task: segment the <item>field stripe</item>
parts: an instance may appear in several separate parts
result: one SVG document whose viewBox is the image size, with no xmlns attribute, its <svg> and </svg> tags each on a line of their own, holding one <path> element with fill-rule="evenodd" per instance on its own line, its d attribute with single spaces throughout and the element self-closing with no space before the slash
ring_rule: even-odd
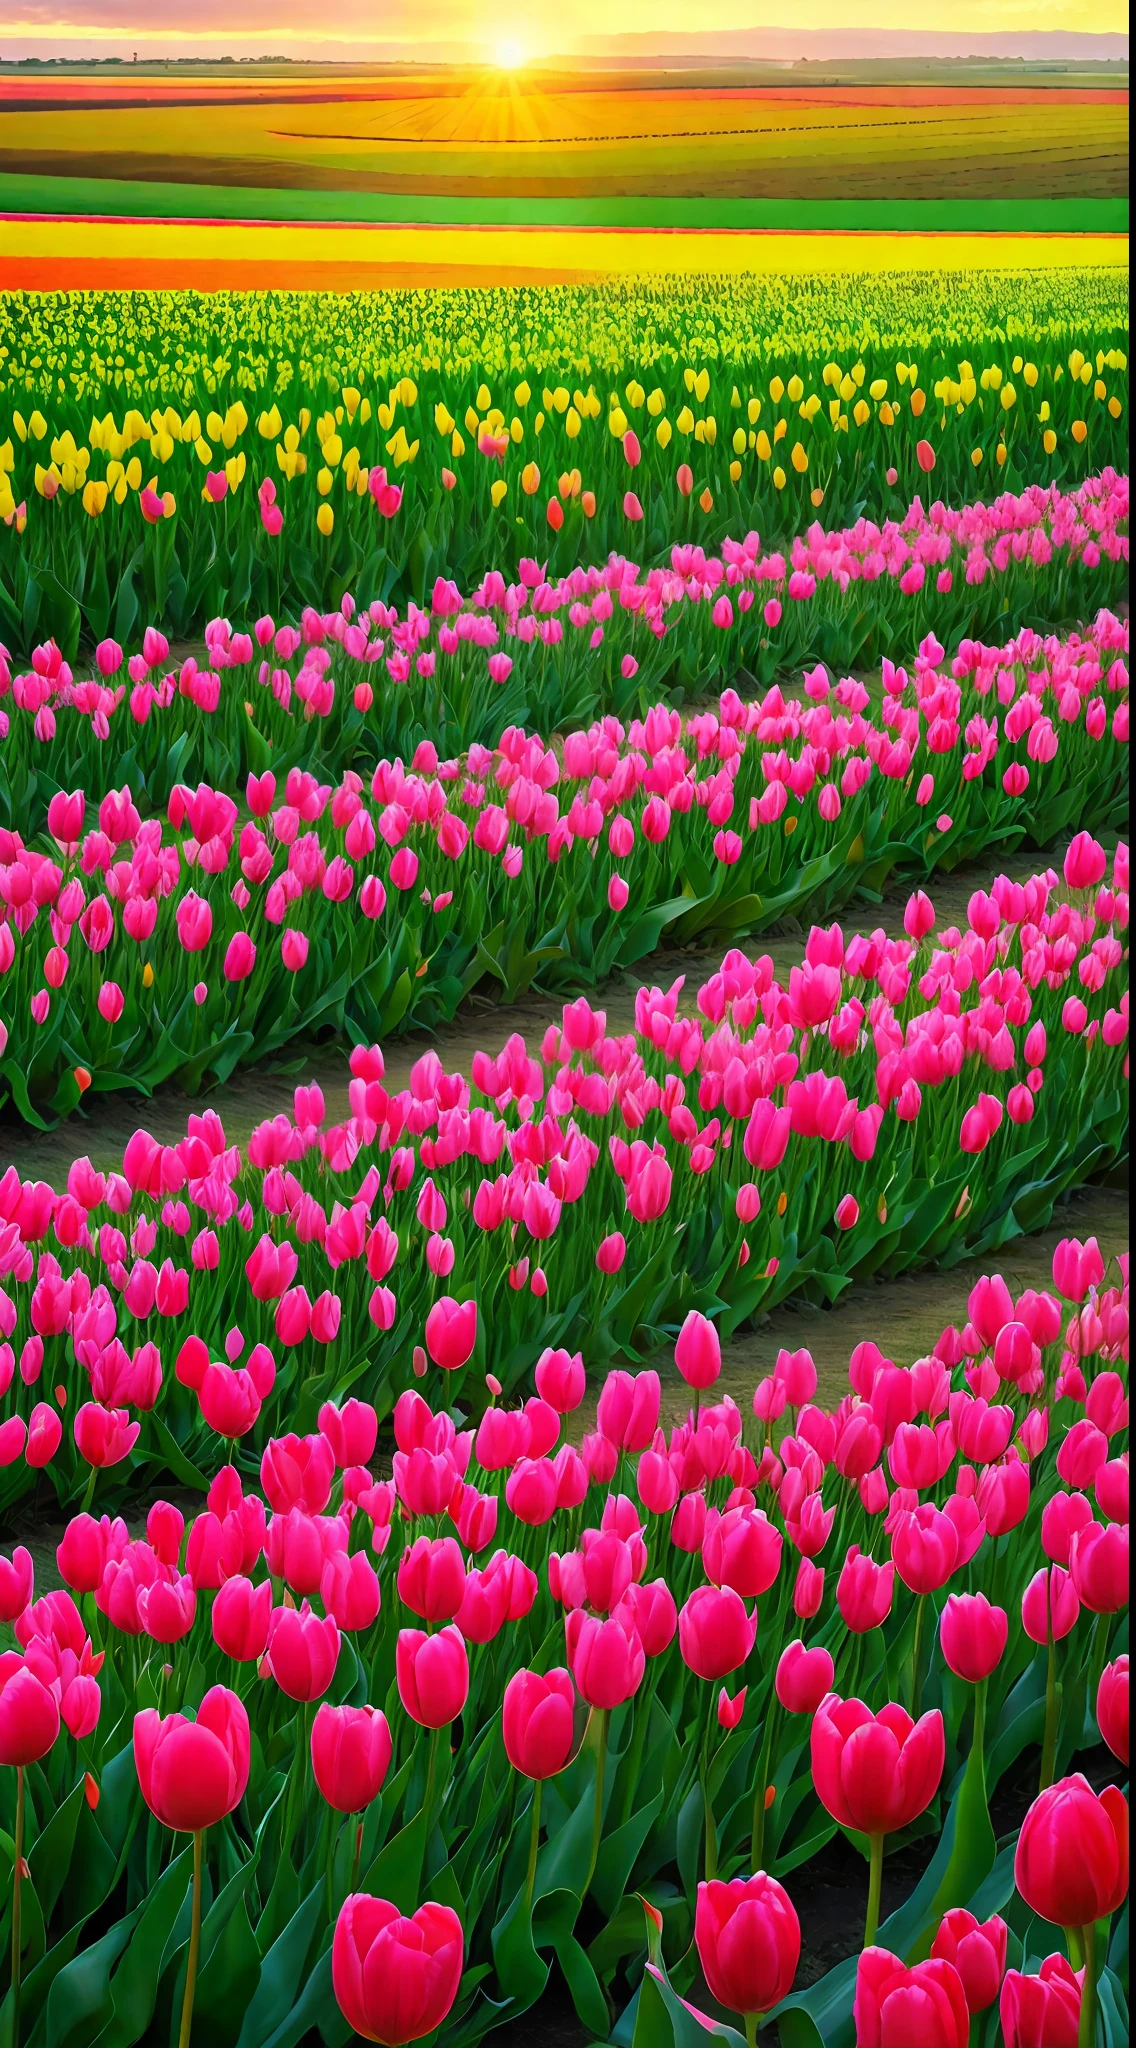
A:
<svg viewBox="0 0 1136 2048">
<path fill-rule="evenodd" d="M 235 288 L 350 289 L 399 284 L 545 280 L 580 281 L 635 274 L 850 274 L 858 272 L 951 271 L 1121 267 L 1127 264 L 1127 238 L 1119 235 L 1004 235 L 595 230 L 533 228 L 325 225 L 240 222 L 177 222 L 0 216 L 0 275 L 8 287 L 39 290 L 101 288 Z"/>
<path fill-rule="evenodd" d="M 158 220 L 315 222 L 423 226 L 757 230 L 985 234 L 1127 234 L 1129 223 L 1128 199 L 987 200 L 966 198 L 942 200 L 795 200 L 671 198 L 503 197 L 309 190 L 38 175 L 0 172 L 0 212 L 141 218 Z"/>
</svg>

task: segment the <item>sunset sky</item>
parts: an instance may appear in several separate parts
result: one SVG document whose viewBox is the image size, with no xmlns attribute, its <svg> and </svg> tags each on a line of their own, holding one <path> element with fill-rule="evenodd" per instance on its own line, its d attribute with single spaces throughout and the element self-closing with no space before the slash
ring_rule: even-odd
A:
<svg viewBox="0 0 1136 2048">
<path fill-rule="evenodd" d="M 522 59 L 595 47 L 596 39 L 620 32 L 698 33 L 793 25 L 815 31 L 939 29 L 952 36 L 997 32 L 1127 33 L 1127 10 L 1122 0 L 1005 0 L 993 11 L 984 0 L 957 0 L 941 22 L 918 18 L 907 0 L 803 0 L 707 0 L 693 13 L 687 0 L 632 0 L 618 11 L 606 0 L 578 0 L 569 11 L 553 0 L 437 0 L 426 10 L 419 0 L 337 0 L 321 17 L 321 35 L 313 37 L 311 0 L 10 0 L 0 11 L 0 53 L 11 55 L 168 55 L 235 56 L 277 53 L 298 57 L 383 57 L 395 54 Z"/>
</svg>

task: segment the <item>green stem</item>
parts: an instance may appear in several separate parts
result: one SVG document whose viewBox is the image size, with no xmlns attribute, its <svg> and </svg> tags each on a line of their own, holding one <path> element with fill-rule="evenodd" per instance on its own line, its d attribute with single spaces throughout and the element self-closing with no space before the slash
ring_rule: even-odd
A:
<svg viewBox="0 0 1136 2048">
<path fill-rule="evenodd" d="M 710 1781 L 710 1733 L 715 1710 L 713 1689 L 711 1685 L 709 1705 L 704 1728 L 701 1748 L 700 1777 L 704 1808 L 704 1874 L 707 1882 L 713 1881 L 717 1873 L 717 1832 L 712 1803 Z"/>
<path fill-rule="evenodd" d="M 525 1895 L 526 1915 L 531 1915 L 539 1846 L 542 1793 L 542 1781 L 538 1779 L 534 1783 L 530 1814 L 530 1838 L 528 1864 L 525 1885 Z"/>
<path fill-rule="evenodd" d="M 92 1466 L 82 1502 L 80 1512 L 85 1513 L 89 1511 L 93 1499 L 98 1473 L 98 1467 Z"/>
<path fill-rule="evenodd" d="M 758 2031 L 761 2021 L 761 2013 L 747 2013 L 742 2017 L 745 2031 L 745 2039 L 749 2048 L 756 2048 Z"/>
<path fill-rule="evenodd" d="M 189 2048 L 191 2034 L 195 1986 L 200 1946 L 201 1924 L 201 1900 L 204 1830 L 199 1828 L 193 1835 L 194 1850 L 191 1931 L 179 2035 L 179 2048 Z"/>
<path fill-rule="evenodd" d="M 756 1875 L 763 1867 L 766 1797 L 771 1769 L 774 1731 L 780 1707 L 775 1695 L 771 1692 L 766 1722 L 766 1728 L 755 1789 L 751 1841 L 751 1875 Z"/>
<path fill-rule="evenodd" d="M 438 1727 L 431 1730 L 429 1746 L 426 1781 L 422 1809 L 424 1814 L 427 1834 L 431 1824 L 436 1784 L 438 1751 L 441 1731 Z"/>
<path fill-rule="evenodd" d="M 1050 1615 L 1048 1633 L 1047 1672 L 1045 1717 L 1039 1788 L 1041 1793 L 1054 1783 L 1056 1751 L 1062 1698 L 1062 1689 L 1056 1678 L 1056 1647 L 1053 1639 L 1052 1620 Z"/>
<path fill-rule="evenodd" d="M 1097 2000 L 1096 1971 L 1096 1923 L 1090 1923 L 1081 1929 L 1085 1962 L 1078 2033 L 1078 2048 L 1096 2048 L 1097 2031 L 1096 2026 Z"/>
<path fill-rule="evenodd" d="M 334 1898 L 334 1864 L 337 1836 L 335 1816 L 329 1808 L 328 1819 L 328 1843 L 326 1861 L 326 1886 L 328 1923 L 334 1928 L 335 1921 Z"/>
<path fill-rule="evenodd" d="M 13 2015 L 12 2020 L 12 2039 L 14 2048 L 18 2048 L 20 2028 L 21 1964 L 22 1959 L 21 1886 L 25 1823 L 25 1770 L 23 1765 L 17 1765 L 17 1799 L 14 1850 L 12 1922 L 12 1954 L 11 1977 Z"/>
<path fill-rule="evenodd" d="M 356 1829 L 354 1854 L 352 1865 L 350 1889 L 353 1894 L 356 1890 L 358 1882 L 364 1826 L 363 1820 L 359 1819 Z"/>
<path fill-rule="evenodd" d="M 603 1827 L 603 1800 L 605 1779 L 608 1718 L 608 1710 L 600 1709 L 596 1717 L 598 1734 L 593 1827 L 591 1851 L 587 1876 L 581 1895 L 586 1896 L 593 1877 L 598 1859 Z"/>
<path fill-rule="evenodd" d="M 864 1948 L 874 1945 L 878 1928 L 882 1885 L 883 1853 L 884 1838 L 882 1832 L 870 1835 L 870 1880 L 864 1939 Z"/>
<path fill-rule="evenodd" d="M 921 1673 L 920 1668 L 922 1636 L 926 1595 L 920 1595 L 917 1600 L 915 1629 L 912 1658 L 911 1711 L 913 1719 L 919 1718 L 921 1692 Z"/>
</svg>

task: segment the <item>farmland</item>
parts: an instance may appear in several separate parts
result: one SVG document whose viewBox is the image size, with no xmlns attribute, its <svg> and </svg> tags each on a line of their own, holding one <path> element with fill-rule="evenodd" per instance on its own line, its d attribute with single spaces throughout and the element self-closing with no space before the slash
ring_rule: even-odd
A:
<svg viewBox="0 0 1136 2048">
<path fill-rule="evenodd" d="M 707 223 L 722 199 L 949 200 L 1119 199 L 1127 194 L 1128 80 L 1005 85 L 785 82 L 760 85 L 649 73 L 597 81 L 482 71 L 463 74 L 398 73 L 296 80 L 287 72 L 240 81 L 208 75 L 0 81 L 0 170 L 34 176 L 481 200 L 695 198 Z"/>
<path fill-rule="evenodd" d="M 1129 1988 L 1129 367 L 1126 70 L 968 63 L 680 67 L 41 64 L 0 69 L 0 2031 L 10 2048 L 348 2048 L 352 2040 L 462 2048 L 1126 2048 Z"/>
</svg>

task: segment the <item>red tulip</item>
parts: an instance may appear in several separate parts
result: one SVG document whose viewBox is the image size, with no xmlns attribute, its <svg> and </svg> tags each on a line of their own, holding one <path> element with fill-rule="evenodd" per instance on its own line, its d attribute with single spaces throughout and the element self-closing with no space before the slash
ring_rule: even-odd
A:
<svg viewBox="0 0 1136 2048">
<path fill-rule="evenodd" d="M 478 1313 L 476 1300 L 468 1300 L 458 1303 L 453 1297 L 443 1296 L 431 1308 L 426 1318 L 425 1333 L 426 1350 L 435 1364 L 446 1370 L 456 1370 L 465 1365 L 471 1357 L 477 1341 Z"/>
<path fill-rule="evenodd" d="M 999 2002 L 999 2016 L 1005 2048 L 1077 2048 L 1078 2042 L 1084 1972 L 1074 1973 L 1065 1955 L 1055 1954 L 1045 1958 L 1036 1977 L 1013 1970 L 1006 1972 Z"/>
<path fill-rule="evenodd" d="M 707 1390 L 719 1376 L 721 1369 L 721 1353 L 719 1340 L 713 1324 L 697 1310 L 691 1310 L 685 1319 L 675 1346 L 675 1361 L 678 1371 L 688 1386 L 699 1391 Z"/>
<path fill-rule="evenodd" d="M 675 1601 L 666 1580 L 660 1578 L 646 1583 L 631 1583 L 613 1612 L 630 1620 L 639 1637 L 645 1656 L 652 1659 L 661 1655 L 669 1646 L 676 1632 L 678 1619 Z"/>
<path fill-rule="evenodd" d="M 718 1680 L 743 1665 L 752 1650 L 757 1630 L 757 1609 L 748 1615 L 740 1595 L 730 1587 L 705 1586 L 695 1589 L 679 1612 L 678 1625 L 680 1653 L 688 1668 L 703 1680 Z"/>
<path fill-rule="evenodd" d="M 236 1694 L 219 1684 L 206 1693 L 193 1721 L 176 1712 L 163 1719 L 153 1708 L 135 1715 L 133 1741 L 136 1767 L 143 1798 L 160 1822 L 175 1831 L 194 1832 L 212 1826 L 235 1809 L 244 1795 L 250 1768 L 250 1733 L 247 1712 Z"/>
<path fill-rule="evenodd" d="M 1074 1774 L 1045 1789 L 1033 1803 L 1022 1824 L 1015 1856 L 1015 1883 L 1022 1898 L 1038 1916 L 1066 1928 L 1087 1926 L 1119 1909 L 1128 1891 L 1128 1806 L 1121 1792 L 1109 1786 L 1099 1798 L 1082 1775 Z"/>
<path fill-rule="evenodd" d="M 633 1375 L 623 1371 L 611 1371 L 607 1376 L 597 1404 L 597 1427 L 601 1435 L 619 1450 L 641 1453 L 651 1444 L 658 1423 L 661 1392 L 658 1372 L 646 1371 Z"/>
<path fill-rule="evenodd" d="M 399 1597 L 405 1605 L 430 1623 L 451 1621 L 461 1606 L 465 1583 L 465 1563 L 459 1546 L 453 1538 L 430 1538 L 424 1535 L 418 1538 L 405 1552 L 398 1569 L 397 1582 Z"/>
<path fill-rule="evenodd" d="M 108 1409 L 95 1402 L 84 1403 L 77 1411 L 74 1420 L 74 1438 L 81 1457 L 95 1469 L 104 1469 L 117 1464 L 128 1456 L 140 1433 L 140 1423 L 130 1421 L 126 1409 Z"/>
<path fill-rule="evenodd" d="M 798 1916 L 782 1884 L 762 1872 L 748 1879 L 738 1877 L 727 1883 L 716 1880 L 698 1884 L 694 1939 L 706 1982 L 716 2001 L 743 2016 L 767 2012 L 789 1994 L 799 1961 L 801 1940 Z"/>
<path fill-rule="evenodd" d="M 882 1566 L 877 1565 L 871 1557 L 861 1552 L 857 1544 L 849 1548 L 837 1585 L 837 1604 L 846 1627 L 853 1633 L 864 1633 L 881 1625 L 891 1611 L 896 1564 L 892 1560 Z"/>
<path fill-rule="evenodd" d="M 588 1705 L 602 1711 L 613 1709 L 632 1697 L 642 1680 L 645 1664 L 645 1652 L 630 1612 L 618 1610 L 604 1621 L 577 1608 L 566 1617 L 566 1640 L 569 1665 L 579 1693 Z"/>
<path fill-rule="evenodd" d="M 339 1628 L 332 1617 L 321 1618 L 313 1613 L 305 1599 L 299 1609 L 282 1607 L 273 1610 L 270 1621 L 266 1658 L 269 1670 L 284 1693 L 295 1701 L 309 1702 L 321 1697 L 331 1684 L 338 1660 L 340 1644 Z"/>
<path fill-rule="evenodd" d="M 1111 1750 L 1126 1767 L 1129 1762 L 1129 1655 L 1125 1652 L 1103 1669 L 1097 1695 L 1096 1712 L 1100 1732 Z"/>
<path fill-rule="evenodd" d="M 892 1554 L 899 1576 L 912 1592 L 922 1596 L 941 1588 L 954 1572 L 958 1559 L 958 1534 L 952 1519 L 932 1503 L 927 1502 L 899 1515 L 892 1530 Z"/>
<path fill-rule="evenodd" d="M 813 1713 L 831 1690 L 834 1673 L 833 1659 L 827 1649 L 819 1645 L 808 1649 L 800 1639 L 788 1645 L 781 1655 L 775 1672 L 775 1687 L 778 1700 L 787 1711 L 798 1714 Z"/>
<path fill-rule="evenodd" d="M 320 1595 L 326 1614 L 332 1617 L 342 1631 L 353 1632 L 370 1628 L 379 1613 L 381 1598 L 378 1576 L 364 1552 L 357 1552 L 349 1556 L 345 1551 L 335 1550 L 326 1557 L 320 1577 Z"/>
<path fill-rule="evenodd" d="M 988 1677 L 1000 1661 L 1005 1649 L 1008 1636 L 1008 1618 L 1004 1610 L 991 1604 L 983 1594 L 949 1595 L 940 1618 L 940 1641 L 945 1661 L 956 1676 L 975 1684 Z"/>
<path fill-rule="evenodd" d="M 1126 1605 L 1129 1597 L 1129 1530 L 1126 1524 L 1112 1523 L 1102 1526 L 1093 1522 L 1075 1533 L 1070 1543 L 1070 1572 L 1080 1600 L 1094 1613 L 1107 1614 L 1116 1612 Z"/>
<path fill-rule="evenodd" d="M 339 1409 L 331 1401 L 323 1402 L 318 1415 L 319 1430 L 331 1446 L 336 1466 L 342 1469 L 351 1466 L 367 1464 L 373 1454 L 377 1440 L 378 1420 L 375 1409 L 370 1403 L 350 1397 Z"/>
<path fill-rule="evenodd" d="M 843 1700 L 831 1693 L 816 1710 L 811 1733 L 812 1774 L 818 1797 L 839 1824 L 872 1835 L 892 1833 L 908 1825 L 926 1809 L 940 1784 L 945 1758 L 945 1738 L 941 1712 L 933 1709 L 915 1723 L 899 1704 L 888 1704 L 876 1715 L 859 1699 Z"/>
<path fill-rule="evenodd" d="M 573 1749 L 575 1692 L 569 1672 L 559 1666 L 542 1675 L 527 1669 L 516 1672 L 506 1685 L 501 1709 L 505 1750 L 514 1769 L 533 1780 L 542 1780 L 557 1775 L 567 1765 Z"/>
<path fill-rule="evenodd" d="M 956 1968 L 948 1961 L 937 1957 L 908 1968 L 898 1957 L 879 1947 L 865 1947 L 858 1962 L 854 2008 L 857 2048 L 967 2048 L 970 2034 L 970 2019 L 962 1981 Z"/>
<path fill-rule="evenodd" d="M 712 1585 L 730 1587 L 744 1598 L 756 1598 L 768 1591 L 776 1580 L 780 1566 L 783 1544 L 780 1532 L 759 1509 L 736 1507 L 721 1514 L 716 1510 L 708 1510 L 702 1544 L 703 1566 Z"/>
<path fill-rule="evenodd" d="M 371 1706 L 334 1706 L 325 1700 L 318 1709 L 313 1722 L 310 1743 L 313 1773 L 323 1798 L 336 1811 L 347 1814 L 360 1812 L 378 1796 L 391 1760 L 392 1742 L 386 1714 Z"/>
<path fill-rule="evenodd" d="M 457 1914 L 447 1906 L 428 1901 L 413 1916 L 403 1917 L 392 1903 L 366 1894 L 352 1894 L 346 1899 L 337 1919 L 332 1948 L 332 1979 L 337 2003 L 351 2028 L 366 2039 L 397 2048 L 435 2032 L 452 2008 L 458 1990 L 464 1961 L 463 1933 Z"/>
<path fill-rule="evenodd" d="M 967 1908 L 959 1907 L 949 1910 L 943 1917 L 932 1945 L 931 1955 L 954 1965 L 962 1982 L 968 2008 L 972 2015 L 988 2008 L 997 1999 L 1005 1970 L 1009 1929 L 998 1914 L 981 1924 Z"/>
<path fill-rule="evenodd" d="M 45 1683 L 17 1651 L 0 1652 L 0 1764 L 23 1766 L 41 1759 L 52 1747 L 58 1735 L 60 1722 L 60 1682 Z"/>
<path fill-rule="evenodd" d="M 1049 1643 L 1051 1626 L 1054 1641 L 1059 1641 L 1072 1630 L 1080 1613 L 1080 1598 L 1069 1574 L 1057 1564 L 1039 1571 L 1026 1587 L 1022 1600 L 1022 1621 L 1025 1632 L 1035 1643 L 1044 1646 Z"/>
<path fill-rule="evenodd" d="M 31 1554 L 24 1546 L 16 1546 L 9 1561 L 0 1554 L 0 1621 L 11 1623 L 17 1620 L 32 1601 L 34 1584 L 34 1572 Z"/>
<path fill-rule="evenodd" d="M 267 1646 L 272 1607 L 272 1587 L 268 1579 L 256 1586 L 247 1577 L 237 1574 L 227 1579 L 216 1593 L 210 1618 L 214 1639 L 223 1654 L 239 1662 L 259 1661 Z"/>
<path fill-rule="evenodd" d="M 396 1646 L 396 1672 L 399 1694 L 404 1709 L 419 1725 L 433 1729 L 446 1725 L 461 1713 L 468 1697 L 469 1669 L 466 1647 L 459 1630 L 451 1624 L 432 1636 L 413 1629 L 400 1630 Z"/>
</svg>

